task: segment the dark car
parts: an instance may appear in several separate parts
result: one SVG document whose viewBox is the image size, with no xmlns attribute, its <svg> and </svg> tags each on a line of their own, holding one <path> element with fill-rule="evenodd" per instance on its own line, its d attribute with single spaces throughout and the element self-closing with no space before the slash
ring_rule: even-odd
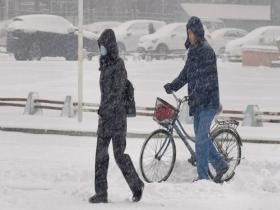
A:
<svg viewBox="0 0 280 210">
<path fill-rule="evenodd" d="M 16 60 L 39 60 L 43 57 L 65 57 L 66 60 L 77 60 L 78 56 L 77 50 L 78 46 L 78 35 L 77 28 L 64 18 L 59 16 L 49 15 L 28 15 L 24 16 L 15 17 L 8 27 L 7 40 L 7 52 L 13 54 Z M 83 37 L 84 45 L 84 49 L 92 56 L 98 51 L 97 42 L 97 36 L 90 32 L 85 32 Z"/>
</svg>

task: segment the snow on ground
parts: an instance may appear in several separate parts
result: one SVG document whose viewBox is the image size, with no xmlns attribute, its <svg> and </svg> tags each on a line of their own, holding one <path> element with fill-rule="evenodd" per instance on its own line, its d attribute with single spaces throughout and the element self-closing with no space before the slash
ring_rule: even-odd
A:
<svg viewBox="0 0 280 210">
<path fill-rule="evenodd" d="M 42 99 L 64 100 L 66 95 L 73 95 L 75 102 L 77 98 L 77 83 L 78 81 L 77 62 L 68 62 L 61 58 L 45 58 L 41 61 L 37 62 L 25 62 L 15 61 L 13 57 L 6 55 L 0 54 L 0 97 L 27 97 L 30 91 L 36 91 Z M 245 110 L 246 106 L 250 104 L 257 104 L 264 111 L 280 111 L 279 83 L 280 73 L 280 68 L 254 67 L 244 67 L 239 63 L 221 62 L 219 59 L 218 64 L 220 87 L 221 99 L 224 109 Z M 178 75 L 184 64 L 183 60 L 177 59 L 162 61 L 134 61 L 130 58 L 125 61 L 129 78 L 133 83 L 135 87 L 136 106 L 148 106 L 153 107 L 158 96 L 175 105 L 175 102 L 172 96 L 166 94 L 163 88 L 164 84 L 171 81 Z M 43 111 L 43 115 L 31 117 L 22 115 L 24 108 L 1 107 L 0 112 L 1 116 L 0 121 L 0 126 L 4 126 L 53 129 L 71 129 L 95 131 L 97 123 L 97 114 L 84 113 L 84 123 L 77 123 L 76 119 L 61 119 L 59 111 Z M 87 102 L 99 103 L 100 98 L 98 61 L 96 57 L 93 61 L 84 61 L 84 101 Z M 273 139 L 280 140 L 280 124 L 265 124 L 263 129 L 256 128 L 240 127 L 239 130 L 244 138 Z M 143 117 L 139 117 L 135 119 L 129 119 L 128 130 L 131 132 L 146 133 L 150 133 L 153 129 L 158 127 L 151 118 Z M 178 92 L 179 97 L 187 94 L 187 89 L 186 87 Z"/>
<path fill-rule="evenodd" d="M 108 176 L 110 203 L 93 206 L 87 203 L 87 199 L 93 193 L 94 161 L 96 139 L 92 137 L 77 137 L 46 135 L 37 135 L 0 132 L 0 210 L 40 210 L 115 209 L 191 209 L 206 210 L 237 209 L 245 210 L 254 209 L 262 209 L 279 210 L 280 180 L 280 172 L 279 145 L 244 144 L 242 151 L 243 160 L 237 169 L 236 175 L 232 181 L 221 185 L 210 182 L 203 182 L 192 183 L 192 179 L 196 176 L 196 171 L 187 162 L 188 154 L 182 144 L 177 141 L 177 160 L 175 168 L 169 180 L 163 183 L 146 184 L 144 197 L 140 203 L 134 204 L 129 201 L 131 194 L 118 168 L 113 160 L 112 149 L 110 147 L 111 159 Z M 39 62 L 18 62 L 7 55 L 0 55 L 0 97 L 26 97 L 30 91 L 38 91 L 40 98 L 63 100 L 67 94 L 77 98 L 77 62 L 67 62 L 62 59 L 47 58 Z M 280 104 L 279 89 L 280 68 L 275 69 L 263 67 L 243 67 L 237 63 L 225 63 L 218 61 L 221 96 L 221 100 L 225 109 L 231 109 L 244 110 L 248 104 L 258 104 L 263 111 L 279 111 Z M 137 106 L 154 106 L 156 97 L 160 96 L 174 104 L 174 99 L 164 93 L 162 86 L 176 77 L 183 66 L 183 61 L 178 59 L 165 61 L 134 61 L 130 59 L 126 62 L 129 78 L 134 82 Z M 0 107 L 0 125 L 58 128 L 77 128 L 83 130 L 96 130 L 97 114 L 85 114 L 85 120 L 81 125 L 74 119 L 61 118 L 58 112 L 45 112 L 40 116 L 22 116 L 23 108 Z M 98 103 L 100 99 L 98 81 L 99 76 L 97 59 L 93 61 L 84 63 L 84 101 Z M 261 137 L 266 136 L 272 138 L 279 139 L 279 125 L 266 124 L 264 128 L 239 128 L 241 132 Z M 150 132 L 158 126 L 149 118 L 142 117 L 129 120 L 129 130 L 134 131 Z M 139 166 L 138 162 L 140 150 L 144 139 L 127 139 L 127 151 L 131 156 L 138 171 Z M 180 96 L 187 94 L 185 88 L 179 92 Z"/>
<path fill-rule="evenodd" d="M 78 66 L 77 62 L 67 62 L 63 59 L 57 58 L 47 58 L 37 62 L 24 62 L 14 61 L 13 57 L 5 56 L 0 57 L 0 85 L 1 83 L 0 92 L 1 97 L 26 97 L 30 91 L 37 91 L 40 97 L 53 99 L 64 100 L 66 95 L 71 95 L 77 98 Z M 258 104 L 262 110 L 279 111 L 280 104 L 279 89 L 280 68 L 254 67 L 242 67 L 241 63 L 218 62 L 219 77 L 221 97 L 221 101 L 225 109 L 237 109 L 244 110 L 248 104 Z M 126 63 L 129 79 L 131 79 L 135 87 L 136 104 L 140 106 L 154 106 L 155 100 L 157 96 L 163 97 L 172 103 L 176 103 L 171 96 L 166 95 L 163 88 L 164 83 L 172 81 L 178 75 L 184 64 L 184 60 L 178 59 L 163 61 L 154 61 L 150 62 L 144 61 L 133 61 L 129 58 Z M 97 58 L 90 62 L 84 61 L 84 101 L 89 102 L 99 102 L 99 85 L 98 81 L 99 77 L 98 63 Z M 186 95 L 188 89 L 182 88 L 178 95 Z"/>
<path fill-rule="evenodd" d="M 108 175 L 109 187 L 109 204 L 92 205 L 87 202 L 88 197 L 94 193 L 94 161 L 96 142 L 95 138 L 23 134 L 19 133 L 10 133 L 0 132 L 0 209 L 13 210 L 60 210 L 119 209 L 139 209 L 152 210 L 165 209 L 220 210 L 224 209 L 235 210 L 265 209 L 274 210 L 279 209 L 280 201 L 280 160 L 279 155 L 280 149 L 279 145 L 268 145 L 246 144 L 242 147 L 244 159 L 236 171 L 236 175 L 233 180 L 222 185 L 204 181 L 193 183 L 192 179 L 196 176 L 195 169 L 187 163 L 188 154 L 181 143 L 177 141 L 177 162 L 171 177 L 167 182 L 161 183 L 146 184 L 143 198 L 141 203 L 130 203 L 131 193 L 113 159 L 112 149 L 110 146 L 110 162 Z M 128 139 L 126 152 L 130 155 L 139 173 L 138 160 L 143 139 Z"/>
</svg>

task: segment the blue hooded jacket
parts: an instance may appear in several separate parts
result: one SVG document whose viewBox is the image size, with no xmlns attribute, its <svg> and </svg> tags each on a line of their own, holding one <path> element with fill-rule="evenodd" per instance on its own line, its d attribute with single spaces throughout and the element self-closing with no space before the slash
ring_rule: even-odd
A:
<svg viewBox="0 0 280 210">
<path fill-rule="evenodd" d="M 197 112 L 202 110 L 211 109 L 218 110 L 220 102 L 219 101 L 219 90 L 217 68 L 217 62 L 215 53 L 211 46 L 209 45 L 204 36 L 204 29 L 200 19 L 197 17 L 191 17 L 188 22 L 186 27 L 192 31 L 196 36 L 199 42 L 195 45 L 191 45 L 189 39 L 186 40 L 185 46 L 188 50 L 188 57 L 184 67 L 177 78 L 171 83 L 172 90 L 176 91 L 188 83 L 188 91 L 189 99 L 190 115 L 193 116 Z"/>
</svg>

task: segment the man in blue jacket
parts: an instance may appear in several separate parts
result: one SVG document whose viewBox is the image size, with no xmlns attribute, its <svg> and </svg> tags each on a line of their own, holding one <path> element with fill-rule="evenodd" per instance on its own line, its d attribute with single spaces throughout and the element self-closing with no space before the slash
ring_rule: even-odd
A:
<svg viewBox="0 0 280 210">
<path fill-rule="evenodd" d="M 164 86 L 165 89 L 168 94 L 178 90 L 188 83 L 188 91 L 189 99 L 190 115 L 194 117 L 194 128 L 196 139 L 195 145 L 198 180 L 204 179 L 209 180 L 208 171 L 208 162 L 210 161 L 217 173 L 216 177 L 214 179 L 215 182 L 221 182 L 221 178 L 228 170 L 228 165 L 218 153 L 208 135 L 210 130 L 211 123 L 219 108 L 219 91 L 216 56 L 213 50 L 204 37 L 204 29 L 200 19 L 197 17 L 191 17 L 188 22 L 186 28 L 188 37 L 185 46 L 188 50 L 188 57 L 184 67 L 177 78 Z"/>
</svg>

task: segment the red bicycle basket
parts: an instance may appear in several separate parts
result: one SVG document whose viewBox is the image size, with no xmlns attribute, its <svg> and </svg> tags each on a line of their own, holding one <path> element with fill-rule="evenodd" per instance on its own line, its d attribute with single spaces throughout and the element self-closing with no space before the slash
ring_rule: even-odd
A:
<svg viewBox="0 0 280 210">
<path fill-rule="evenodd" d="M 176 115 L 178 112 L 176 108 L 168 103 L 162 99 L 161 98 L 157 98 L 155 107 L 154 112 L 153 119 L 159 123 L 162 124 L 170 123 L 171 122 L 175 119 Z"/>
</svg>

